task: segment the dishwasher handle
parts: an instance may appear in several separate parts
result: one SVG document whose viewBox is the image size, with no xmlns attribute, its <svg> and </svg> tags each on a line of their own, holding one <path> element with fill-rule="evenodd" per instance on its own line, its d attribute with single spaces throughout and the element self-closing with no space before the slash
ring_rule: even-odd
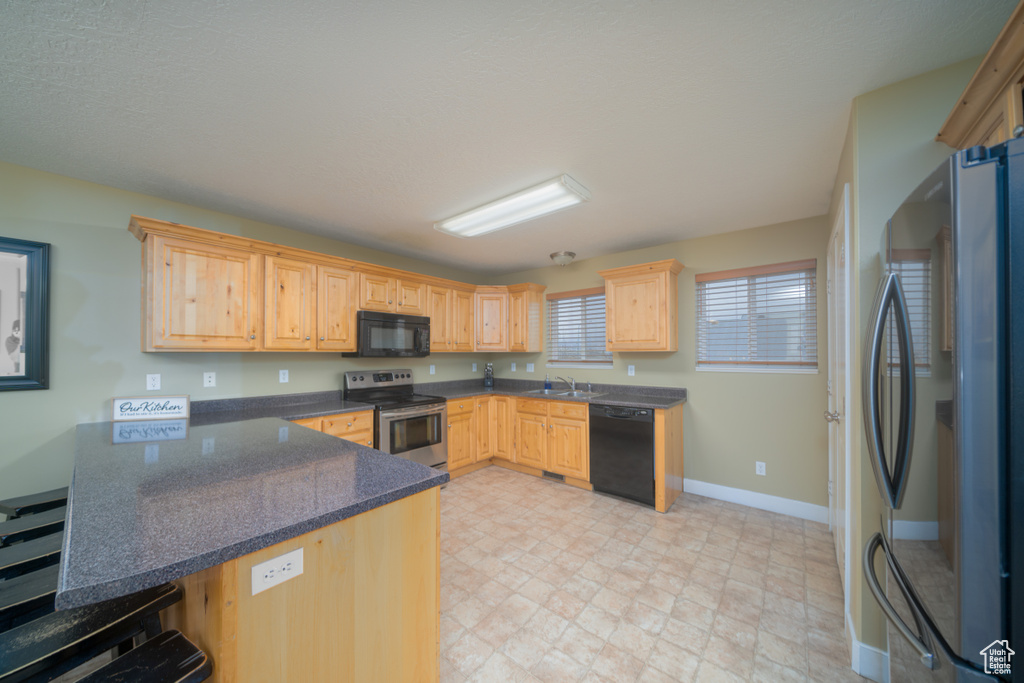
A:
<svg viewBox="0 0 1024 683">
<path fill-rule="evenodd" d="M 605 418 L 641 422 L 653 422 L 653 410 L 645 408 L 641 408 L 617 406 L 591 404 L 589 411 L 591 417 Z"/>
</svg>

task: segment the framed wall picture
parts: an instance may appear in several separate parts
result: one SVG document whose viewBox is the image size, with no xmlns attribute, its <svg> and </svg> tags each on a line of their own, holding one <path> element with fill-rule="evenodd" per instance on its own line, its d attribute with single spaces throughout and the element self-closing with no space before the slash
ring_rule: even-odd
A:
<svg viewBox="0 0 1024 683">
<path fill-rule="evenodd" d="M 49 340 L 48 336 L 49 298 L 49 244 L 11 238 L 0 237 L 0 350 L 0 391 L 11 390 L 48 389 Z"/>
</svg>

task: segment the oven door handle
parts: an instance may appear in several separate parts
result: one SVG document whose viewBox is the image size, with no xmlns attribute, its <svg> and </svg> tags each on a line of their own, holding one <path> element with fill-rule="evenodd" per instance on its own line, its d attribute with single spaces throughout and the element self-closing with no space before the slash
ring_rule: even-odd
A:
<svg viewBox="0 0 1024 683">
<path fill-rule="evenodd" d="M 380 419 L 390 419 L 396 417 L 406 416 L 411 414 L 427 416 L 442 413 L 446 410 L 446 404 L 440 404 L 436 406 L 415 406 L 404 408 L 389 409 L 380 411 Z"/>
</svg>

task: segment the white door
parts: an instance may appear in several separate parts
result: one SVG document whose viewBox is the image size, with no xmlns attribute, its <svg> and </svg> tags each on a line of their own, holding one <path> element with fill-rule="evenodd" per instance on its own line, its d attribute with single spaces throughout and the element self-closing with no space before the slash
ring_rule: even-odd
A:
<svg viewBox="0 0 1024 683">
<path fill-rule="evenodd" d="M 825 419 L 829 421 L 829 510 L 830 526 L 833 533 L 840 576 L 845 589 L 848 571 L 849 499 L 849 476 L 847 454 L 851 436 L 849 422 L 846 418 L 849 387 L 848 375 L 851 365 L 849 355 L 850 346 L 847 336 L 850 331 L 848 297 L 850 287 L 847 260 L 849 240 L 849 185 L 844 186 L 844 200 L 840 207 L 829 243 L 827 256 L 828 346 L 828 392 Z"/>
</svg>

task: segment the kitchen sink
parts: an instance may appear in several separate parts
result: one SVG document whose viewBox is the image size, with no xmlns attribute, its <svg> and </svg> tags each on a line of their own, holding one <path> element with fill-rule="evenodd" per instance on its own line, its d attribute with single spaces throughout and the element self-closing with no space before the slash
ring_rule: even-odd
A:
<svg viewBox="0 0 1024 683">
<path fill-rule="evenodd" d="M 557 395 L 563 396 L 574 397 L 592 397 L 604 395 L 602 393 L 596 392 L 592 392 L 576 390 L 577 391 L 573 391 L 561 392 Z"/>
<path fill-rule="evenodd" d="M 556 395 L 562 395 L 564 392 L 552 389 L 536 389 L 524 392 L 524 393 L 531 394 Z"/>
</svg>

